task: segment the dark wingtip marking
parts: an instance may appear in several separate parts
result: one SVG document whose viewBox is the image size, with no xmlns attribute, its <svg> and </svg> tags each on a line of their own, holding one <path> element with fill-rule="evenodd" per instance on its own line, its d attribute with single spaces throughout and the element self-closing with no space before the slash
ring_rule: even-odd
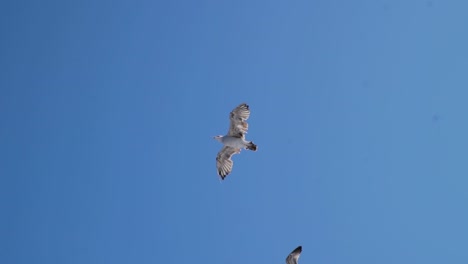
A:
<svg viewBox="0 0 468 264">
<path fill-rule="evenodd" d="M 245 108 L 249 109 L 249 105 L 247 103 L 244 103 L 240 104 L 240 107 L 247 107 Z"/>
<path fill-rule="evenodd" d="M 302 246 L 298 246 L 293 252 L 294 253 L 301 253 L 302 251 Z"/>
<path fill-rule="evenodd" d="M 230 174 L 228 173 L 224 175 L 223 176 L 223 172 L 219 170 L 218 171 L 218 175 L 220 176 L 221 180 L 223 180 Z"/>
</svg>

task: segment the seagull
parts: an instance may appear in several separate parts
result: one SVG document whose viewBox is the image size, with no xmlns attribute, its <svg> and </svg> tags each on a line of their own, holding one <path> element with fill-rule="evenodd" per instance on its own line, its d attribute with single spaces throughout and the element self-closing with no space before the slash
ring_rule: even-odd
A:
<svg viewBox="0 0 468 264">
<path fill-rule="evenodd" d="M 298 264 L 298 259 L 302 251 L 302 246 L 299 246 L 295 249 L 287 256 L 286 261 L 287 264 Z"/>
<path fill-rule="evenodd" d="M 231 157 L 235 154 L 239 154 L 242 149 L 246 149 L 256 151 L 258 146 L 251 141 L 246 141 L 245 138 L 248 128 L 248 123 L 246 122 L 250 115 L 250 110 L 248 104 L 242 103 L 230 112 L 230 126 L 227 135 L 220 135 L 213 137 L 224 145 L 217 155 L 216 162 L 218 174 L 222 181 L 232 171 L 233 163 Z"/>
</svg>

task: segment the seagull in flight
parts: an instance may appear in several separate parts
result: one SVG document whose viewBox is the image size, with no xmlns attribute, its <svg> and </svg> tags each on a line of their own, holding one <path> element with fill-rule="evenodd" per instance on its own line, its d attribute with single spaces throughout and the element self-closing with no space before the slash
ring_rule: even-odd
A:
<svg viewBox="0 0 468 264">
<path fill-rule="evenodd" d="M 239 154 L 243 148 L 254 151 L 256 151 L 258 146 L 251 141 L 246 141 L 245 136 L 249 127 L 247 121 L 250 115 L 250 110 L 248 104 L 242 103 L 230 112 L 230 126 L 227 135 L 220 135 L 213 137 L 224 145 L 217 155 L 216 159 L 217 171 L 222 181 L 232 170 L 233 166 L 233 162 L 231 158 L 234 154 Z"/>
<path fill-rule="evenodd" d="M 295 249 L 287 256 L 286 261 L 287 264 L 298 264 L 298 259 L 302 251 L 302 246 L 299 246 Z"/>
</svg>

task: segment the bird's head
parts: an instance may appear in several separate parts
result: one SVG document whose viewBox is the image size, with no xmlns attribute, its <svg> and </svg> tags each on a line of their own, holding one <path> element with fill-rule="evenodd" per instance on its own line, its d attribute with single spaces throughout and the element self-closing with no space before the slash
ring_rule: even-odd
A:
<svg viewBox="0 0 468 264">
<path fill-rule="evenodd" d="M 220 142 L 221 142 L 221 141 L 223 137 L 222 135 L 218 135 L 212 138 L 214 138 L 214 139 Z"/>
</svg>

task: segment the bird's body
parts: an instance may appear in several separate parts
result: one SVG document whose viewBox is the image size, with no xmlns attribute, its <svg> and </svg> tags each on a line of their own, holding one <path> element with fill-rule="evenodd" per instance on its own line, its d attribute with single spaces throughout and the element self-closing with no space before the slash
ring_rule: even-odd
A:
<svg viewBox="0 0 468 264">
<path fill-rule="evenodd" d="M 250 115 L 249 107 L 246 103 L 241 104 L 230 112 L 230 126 L 227 135 L 221 135 L 213 137 L 224 145 L 222 149 L 219 152 L 216 159 L 217 161 L 217 166 L 218 174 L 222 180 L 232 171 L 233 163 L 231 157 L 235 154 L 239 154 L 242 149 L 247 149 L 255 151 L 257 150 L 257 146 L 253 142 L 245 140 L 245 135 L 248 129 L 248 123 L 246 122 Z"/>
<path fill-rule="evenodd" d="M 241 149 L 246 148 L 249 143 L 249 142 L 242 138 L 230 136 L 223 136 L 220 141 L 223 145 L 228 146 L 234 148 Z"/>
</svg>

